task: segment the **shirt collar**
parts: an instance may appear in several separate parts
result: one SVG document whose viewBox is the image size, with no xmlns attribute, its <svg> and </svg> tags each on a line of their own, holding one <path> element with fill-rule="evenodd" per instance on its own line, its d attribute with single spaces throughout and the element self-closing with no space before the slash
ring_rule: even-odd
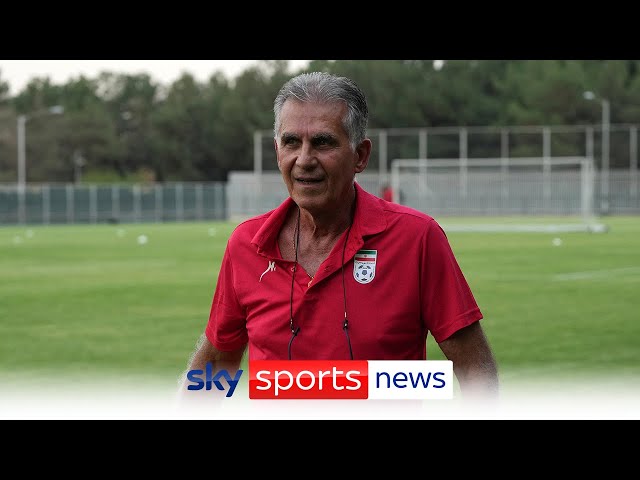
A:
<svg viewBox="0 0 640 480">
<path fill-rule="evenodd" d="M 350 235 L 347 255 L 352 255 L 364 243 L 364 237 L 384 231 L 386 227 L 386 220 L 380 199 L 363 189 L 358 182 L 354 182 L 356 193 L 356 207 L 352 229 Z M 266 220 L 254 236 L 251 242 L 257 247 L 257 253 L 270 258 L 276 258 L 280 256 L 277 242 L 279 232 L 286 218 L 287 212 L 295 204 L 289 196 L 275 209 L 269 214 Z"/>
</svg>

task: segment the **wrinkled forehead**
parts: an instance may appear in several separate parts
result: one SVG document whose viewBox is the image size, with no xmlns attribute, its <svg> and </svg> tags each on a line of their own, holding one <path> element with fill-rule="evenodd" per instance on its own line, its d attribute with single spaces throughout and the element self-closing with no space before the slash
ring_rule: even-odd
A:
<svg viewBox="0 0 640 480">
<path fill-rule="evenodd" d="M 295 99 L 288 99 L 283 106 L 281 113 L 279 135 L 288 134 L 302 135 L 306 133 L 329 132 L 336 134 L 342 134 L 346 133 L 344 127 L 344 118 L 347 111 L 347 107 L 343 101 L 323 102 L 314 102 L 302 101 Z"/>
</svg>

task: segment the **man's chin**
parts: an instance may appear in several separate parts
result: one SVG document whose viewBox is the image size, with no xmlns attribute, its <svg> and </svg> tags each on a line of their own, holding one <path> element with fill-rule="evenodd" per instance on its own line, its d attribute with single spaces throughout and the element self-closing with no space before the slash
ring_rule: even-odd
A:
<svg viewBox="0 0 640 480">
<path fill-rule="evenodd" d="M 318 187 L 309 186 L 301 188 L 297 187 L 294 189 L 292 197 L 295 200 L 297 204 L 301 206 L 305 204 L 311 207 L 313 205 L 317 206 L 328 205 L 328 198 L 323 190 Z"/>
</svg>

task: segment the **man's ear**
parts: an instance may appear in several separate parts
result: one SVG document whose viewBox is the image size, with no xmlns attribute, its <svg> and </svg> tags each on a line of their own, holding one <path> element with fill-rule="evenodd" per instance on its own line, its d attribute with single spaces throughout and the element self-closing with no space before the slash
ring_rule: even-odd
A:
<svg viewBox="0 0 640 480">
<path fill-rule="evenodd" d="M 358 146 L 356 149 L 357 159 L 356 163 L 354 167 L 355 173 L 360 173 L 365 170 L 368 164 L 372 148 L 372 143 L 369 138 L 365 138 Z"/>
<path fill-rule="evenodd" d="M 278 153 L 278 144 L 276 139 L 274 139 L 274 146 L 277 162 L 278 169 L 281 171 L 281 164 Z"/>
</svg>

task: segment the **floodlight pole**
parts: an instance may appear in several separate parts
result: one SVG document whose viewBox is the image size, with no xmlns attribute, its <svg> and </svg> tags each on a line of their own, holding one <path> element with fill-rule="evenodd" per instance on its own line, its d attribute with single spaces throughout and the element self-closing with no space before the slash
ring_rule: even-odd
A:
<svg viewBox="0 0 640 480">
<path fill-rule="evenodd" d="M 26 223 L 25 194 L 26 194 L 26 127 L 27 120 L 31 117 L 21 113 L 17 118 L 17 184 L 18 206 L 18 219 L 21 224 Z M 49 108 L 41 114 L 49 114 L 58 115 L 64 113 L 64 107 L 57 105 Z M 34 116 L 39 114 L 34 114 Z"/>
<path fill-rule="evenodd" d="M 27 119 L 27 115 L 19 115 L 17 118 L 17 141 L 18 157 L 17 188 L 18 194 L 23 196 L 26 186 L 26 142 L 25 127 Z"/>
<path fill-rule="evenodd" d="M 610 159 L 610 103 L 608 99 L 600 98 L 601 102 L 602 115 L 601 124 L 601 161 L 600 184 L 600 194 L 601 200 L 600 211 L 605 214 L 609 212 L 609 181 Z M 583 97 L 588 100 L 593 100 L 598 97 L 592 91 L 587 91 L 583 93 Z"/>
<path fill-rule="evenodd" d="M 610 143 L 610 102 L 606 99 L 601 99 L 602 109 L 602 161 L 601 184 L 601 209 L 602 213 L 609 213 L 609 163 Z"/>
</svg>

